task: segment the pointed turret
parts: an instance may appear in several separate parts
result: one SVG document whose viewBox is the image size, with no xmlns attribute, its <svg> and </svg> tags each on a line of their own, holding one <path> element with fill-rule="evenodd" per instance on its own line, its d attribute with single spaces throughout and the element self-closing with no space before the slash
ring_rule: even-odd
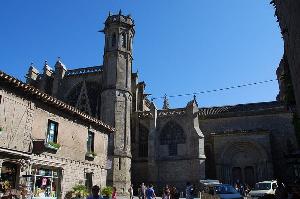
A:
<svg viewBox="0 0 300 199">
<path fill-rule="evenodd" d="M 53 86 L 52 94 L 57 97 L 59 87 L 60 83 L 64 77 L 67 70 L 66 67 L 61 61 L 60 57 L 58 57 L 58 59 L 55 65 L 55 68 Z"/>
<path fill-rule="evenodd" d="M 28 68 L 28 73 L 26 75 L 26 83 L 30 84 L 37 80 L 39 73 L 39 72 L 36 68 L 33 63 L 31 63 L 29 69 Z"/>
<path fill-rule="evenodd" d="M 161 108 L 165 110 L 170 109 L 170 107 L 168 99 L 166 93 L 164 96 L 163 107 Z"/>
</svg>

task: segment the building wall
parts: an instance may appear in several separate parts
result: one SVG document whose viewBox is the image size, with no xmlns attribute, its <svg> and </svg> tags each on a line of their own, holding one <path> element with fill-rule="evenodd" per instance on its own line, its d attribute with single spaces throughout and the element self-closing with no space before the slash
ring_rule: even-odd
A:
<svg viewBox="0 0 300 199">
<path fill-rule="evenodd" d="M 139 126 L 133 127 L 136 131 L 133 156 L 133 170 L 134 176 L 132 179 L 134 184 L 147 183 L 154 183 L 158 189 L 166 185 L 175 186 L 179 190 L 184 192 L 187 181 L 195 184 L 199 183 L 199 180 L 205 178 L 205 166 L 204 143 L 204 138 L 199 126 L 197 113 L 199 112 L 194 100 L 185 107 L 181 109 L 159 110 L 157 111 L 153 105 L 150 112 L 145 112 L 138 116 L 138 122 L 135 123 Z M 141 141 L 140 136 L 145 136 L 145 130 L 149 131 L 148 140 L 148 157 L 139 157 L 139 141 Z M 177 140 L 175 144 L 177 145 L 177 154 L 170 154 L 169 146 L 172 145 L 174 140 Z M 142 124 L 143 128 L 139 128 Z"/>
<path fill-rule="evenodd" d="M 8 149 L 15 150 L 21 152 L 30 153 L 32 150 L 32 139 L 31 131 L 33 120 L 33 115 L 34 109 L 33 104 L 23 98 L 19 98 L 7 92 L 0 88 L 0 127 L 2 128 L 2 132 L 0 132 L 0 147 Z"/>
<path fill-rule="evenodd" d="M 284 112 L 273 114 L 254 115 L 250 116 L 245 115 L 239 115 L 235 117 L 222 117 L 222 116 L 211 119 L 200 120 L 200 128 L 206 136 L 215 136 L 215 141 L 206 143 L 206 145 L 212 145 L 215 164 L 217 163 L 219 155 L 225 149 L 220 145 L 227 143 L 230 145 L 231 141 L 245 140 L 252 143 L 260 143 L 263 149 L 271 158 L 274 170 L 274 177 L 284 177 L 284 170 L 286 163 L 285 155 L 297 147 L 293 124 L 292 123 L 292 113 L 283 111 Z M 226 136 L 226 133 L 235 133 L 233 132 L 245 133 L 241 135 L 231 135 L 230 137 Z M 270 136 L 262 138 L 262 135 L 258 134 L 260 132 L 268 132 Z"/>
<path fill-rule="evenodd" d="M 4 87 L 0 87 L 0 94 L 1 98 L 0 109 L 0 126 L 4 129 L 0 134 L 0 148 L 0 169 L 3 162 L 12 162 L 18 165 L 19 170 L 18 175 L 31 174 L 31 169 L 38 168 L 53 169 L 61 172 L 61 198 L 76 184 L 81 183 L 85 184 L 85 177 L 86 173 L 92 173 L 93 185 L 97 184 L 102 187 L 106 185 L 107 167 L 107 157 L 108 133 L 101 127 L 92 123 L 88 123 L 76 116 L 45 104 L 40 100 L 36 99 L 32 99 L 21 92 L 12 88 Z M 59 150 L 51 150 L 45 147 L 48 124 L 49 119 L 58 123 L 58 132 L 57 141 L 60 145 Z M 97 154 L 95 158 L 86 158 L 87 147 L 86 144 L 89 129 L 94 133 L 94 152 Z"/>
</svg>

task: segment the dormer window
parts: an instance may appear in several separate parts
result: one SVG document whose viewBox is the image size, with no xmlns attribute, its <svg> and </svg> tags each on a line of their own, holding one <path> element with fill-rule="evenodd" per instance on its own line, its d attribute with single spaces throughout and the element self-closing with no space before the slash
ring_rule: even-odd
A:
<svg viewBox="0 0 300 199">
<path fill-rule="evenodd" d="M 121 46 L 124 48 L 126 48 L 126 33 L 122 33 L 121 38 Z"/>
<path fill-rule="evenodd" d="M 112 37 L 112 47 L 115 47 L 116 45 L 116 34 L 114 33 Z"/>
</svg>

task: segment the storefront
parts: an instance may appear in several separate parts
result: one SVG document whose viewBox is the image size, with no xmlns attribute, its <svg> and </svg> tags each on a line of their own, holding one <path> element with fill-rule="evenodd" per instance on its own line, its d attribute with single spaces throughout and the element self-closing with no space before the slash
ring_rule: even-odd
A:
<svg viewBox="0 0 300 199">
<path fill-rule="evenodd" d="M 32 187 L 33 193 L 33 198 L 38 199 L 55 199 L 60 198 L 61 190 L 61 170 L 57 168 L 37 167 L 33 167 L 32 169 L 33 183 L 33 189 Z"/>
<path fill-rule="evenodd" d="M 18 178 L 17 180 L 18 172 L 18 165 L 10 162 L 4 162 L 2 163 L 1 172 L 1 176 L 0 181 L 3 186 L 0 187 L 0 192 L 4 192 L 4 186 L 8 187 L 12 189 L 18 188 L 17 187 Z"/>
</svg>

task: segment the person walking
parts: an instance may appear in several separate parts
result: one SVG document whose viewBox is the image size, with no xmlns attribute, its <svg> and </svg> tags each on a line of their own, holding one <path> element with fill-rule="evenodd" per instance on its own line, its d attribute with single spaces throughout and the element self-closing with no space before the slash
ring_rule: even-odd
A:
<svg viewBox="0 0 300 199">
<path fill-rule="evenodd" d="M 116 190 L 117 192 L 116 187 L 113 187 L 112 198 L 113 199 L 117 199 L 117 195 Z"/>
<path fill-rule="evenodd" d="M 170 195 L 172 196 L 169 198 L 174 199 L 179 199 L 180 198 L 180 194 L 178 190 L 177 191 L 176 187 L 172 187 Z"/>
<path fill-rule="evenodd" d="M 128 190 L 130 197 L 130 199 L 133 199 L 133 185 L 130 185 L 129 189 Z"/>
<path fill-rule="evenodd" d="M 170 199 L 170 189 L 168 185 L 166 185 L 163 192 L 162 199 Z"/>
<path fill-rule="evenodd" d="M 186 199 L 193 199 L 193 187 L 190 182 L 187 182 L 186 187 Z"/>
<path fill-rule="evenodd" d="M 150 184 L 148 189 L 146 191 L 146 198 L 149 199 L 154 199 L 156 197 L 154 189 L 152 184 Z"/>
<path fill-rule="evenodd" d="M 146 185 L 145 187 L 144 183 L 142 183 L 140 189 L 140 194 L 139 195 L 141 199 L 145 199 L 146 193 Z"/>
<path fill-rule="evenodd" d="M 87 197 L 87 199 L 104 199 L 99 195 L 100 187 L 96 185 L 95 185 L 92 187 L 92 194 Z"/>
</svg>

